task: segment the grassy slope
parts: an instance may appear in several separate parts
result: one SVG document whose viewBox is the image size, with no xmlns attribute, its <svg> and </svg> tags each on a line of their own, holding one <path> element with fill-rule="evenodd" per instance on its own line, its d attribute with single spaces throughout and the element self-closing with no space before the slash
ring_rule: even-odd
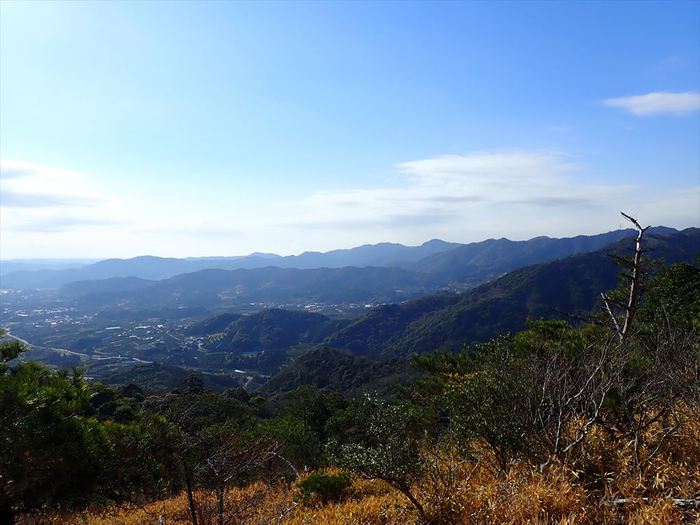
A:
<svg viewBox="0 0 700 525">
<path fill-rule="evenodd" d="M 429 472 L 415 484 L 414 490 L 432 517 L 454 525 L 499 524 L 596 524 L 603 523 L 664 524 L 698 523 L 698 510 L 684 510 L 674 505 L 668 497 L 693 498 L 700 492 L 700 421 L 691 420 L 667 443 L 641 478 L 628 467 L 632 449 L 630 444 L 608 442 L 603 434 L 594 434 L 588 439 L 591 449 L 600 451 L 599 458 L 607 473 L 601 488 L 583 487 L 575 472 L 554 465 L 542 473 L 537 465 L 521 462 L 513 464 L 504 471 L 494 468 L 493 459 L 485 452 L 469 461 L 457 461 L 446 456 L 434 457 L 443 469 L 451 465 L 455 482 L 448 491 Z M 294 525 L 327 523 L 353 525 L 406 525 L 419 523 L 417 515 L 402 495 L 383 482 L 356 478 L 337 503 L 301 505 L 295 502 L 298 492 L 296 485 L 256 483 L 243 488 L 231 490 L 227 496 L 226 522 L 259 525 L 274 523 Z M 161 515 L 167 525 L 185 525 L 189 523 L 187 502 L 184 493 L 174 497 L 131 508 L 117 507 L 70 516 L 54 516 L 52 523 L 95 525 L 137 525 L 156 524 Z M 215 523 L 215 502 L 212 494 L 201 492 L 197 494 L 197 504 L 202 509 L 201 524 Z M 624 505 L 610 505 L 605 503 L 620 496 L 635 500 Z"/>
</svg>

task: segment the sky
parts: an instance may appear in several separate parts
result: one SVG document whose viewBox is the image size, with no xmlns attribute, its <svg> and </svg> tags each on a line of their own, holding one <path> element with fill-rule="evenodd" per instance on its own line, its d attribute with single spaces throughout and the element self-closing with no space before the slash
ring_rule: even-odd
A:
<svg viewBox="0 0 700 525">
<path fill-rule="evenodd" d="M 275 2 L 32 2 L 1 0 L 0 11 L 0 259 L 242 255 L 256 251 L 288 254 L 388 241 L 416 245 L 433 238 L 466 243 L 494 237 L 517 239 L 599 233 L 625 226 L 618 211 L 630 213 L 646 224 L 682 227 L 700 226 L 700 2 Z"/>
</svg>

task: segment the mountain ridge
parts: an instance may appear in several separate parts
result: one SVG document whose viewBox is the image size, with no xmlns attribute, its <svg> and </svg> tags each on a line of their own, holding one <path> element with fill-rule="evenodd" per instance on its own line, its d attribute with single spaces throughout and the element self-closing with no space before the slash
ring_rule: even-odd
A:
<svg viewBox="0 0 700 525">
<path fill-rule="evenodd" d="M 601 293 L 616 286 L 619 269 L 608 253 L 624 253 L 632 244 L 623 239 L 614 245 L 596 251 L 517 269 L 500 278 L 460 294 L 449 296 L 438 302 L 434 296 L 427 296 L 390 308 L 380 307 L 369 312 L 323 341 L 328 346 L 350 350 L 357 354 L 372 357 L 394 357 L 437 350 L 458 350 L 462 345 L 487 340 L 501 333 L 519 330 L 525 327 L 526 319 L 532 317 L 562 317 L 555 310 L 572 314 L 590 311 L 595 305 Z M 678 262 L 692 263 L 700 251 L 700 228 L 689 228 L 675 234 L 650 236 L 647 242 L 653 260 L 663 258 L 667 264 Z M 396 328 L 393 332 L 385 330 L 387 322 Z"/>
<path fill-rule="evenodd" d="M 162 280 L 178 275 L 208 269 L 256 269 L 271 266 L 302 269 L 326 268 L 340 268 L 349 266 L 366 267 L 373 266 L 399 268 L 424 273 L 433 273 L 450 282 L 462 281 L 470 284 L 497 276 L 496 271 L 509 271 L 508 265 L 495 265 L 491 262 L 471 258 L 471 271 L 458 270 L 465 262 L 463 255 L 467 253 L 482 253 L 488 246 L 494 256 L 493 245 L 504 247 L 499 257 L 506 259 L 513 256 L 506 247 L 522 247 L 536 244 L 545 246 L 528 258 L 526 253 L 518 255 L 522 258 L 521 265 L 541 262 L 552 256 L 547 254 L 548 246 L 572 244 L 577 239 L 596 238 L 602 243 L 613 242 L 623 236 L 633 236 L 634 230 L 626 229 L 594 235 L 558 238 L 538 237 L 523 241 L 511 241 L 505 238 L 487 240 L 465 244 L 449 242 L 434 238 L 414 247 L 390 242 L 361 245 L 353 248 L 332 250 L 327 252 L 304 252 L 297 255 L 283 256 L 267 253 L 254 253 L 245 256 L 173 258 L 144 255 L 126 259 L 112 258 L 77 267 L 58 269 L 49 268 L 8 272 L 0 272 L 0 288 L 29 289 L 57 289 L 71 282 L 105 279 L 116 277 L 135 277 L 151 280 Z M 0 261 L 0 266 L 11 263 Z M 565 248 L 560 253 L 569 254 Z"/>
</svg>

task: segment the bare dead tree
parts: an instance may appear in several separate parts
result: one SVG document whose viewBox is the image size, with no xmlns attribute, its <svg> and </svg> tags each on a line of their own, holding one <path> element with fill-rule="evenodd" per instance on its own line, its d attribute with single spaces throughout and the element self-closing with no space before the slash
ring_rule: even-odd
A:
<svg viewBox="0 0 700 525">
<path fill-rule="evenodd" d="M 644 249 L 644 235 L 649 227 L 642 227 L 634 217 L 621 212 L 622 216 L 634 225 L 637 231 L 633 258 L 629 259 L 613 256 L 618 263 L 627 269 L 621 276 L 628 282 L 626 297 L 622 300 L 600 293 L 614 330 L 612 337 L 590 347 L 573 359 L 570 355 L 555 353 L 533 363 L 540 370 L 531 370 L 537 390 L 529 396 L 528 418 L 532 433 L 550 455 L 540 468 L 546 467 L 554 456 L 564 461 L 572 460 L 572 455 L 585 455 L 585 439 L 596 424 L 604 424 L 605 415 L 603 408 L 613 388 L 624 401 L 625 419 L 625 438 L 633 440 L 638 465 L 642 463 L 639 453 L 641 436 L 648 427 L 667 415 L 672 401 L 660 403 L 663 393 L 668 391 L 666 377 L 626 378 L 625 373 L 631 350 L 628 344 L 635 318 L 642 299 L 644 272 L 642 266 Z M 645 411 L 642 418 L 638 413 L 638 407 Z M 659 406 L 659 410 L 651 411 L 649 406 Z"/>
<path fill-rule="evenodd" d="M 225 525 L 233 521 L 242 522 L 245 509 L 239 505 L 235 505 L 236 508 L 228 508 L 226 500 L 228 491 L 233 487 L 249 480 L 251 476 L 272 458 L 278 455 L 279 443 L 271 440 L 250 439 L 246 437 L 238 435 L 235 430 L 223 428 L 213 436 L 211 452 L 195 467 L 195 474 L 203 486 L 211 489 L 215 496 L 215 508 L 206 513 L 214 517 L 216 525 Z M 202 510 L 206 510 L 207 505 L 203 502 L 200 506 Z M 200 524 L 206 520 L 200 520 Z"/>
<path fill-rule="evenodd" d="M 650 226 L 642 227 L 635 218 L 620 211 L 623 217 L 634 225 L 638 232 L 635 243 L 634 255 L 631 262 L 619 257 L 614 257 L 618 262 L 629 268 L 629 272 L 621 275 L 629 281 L 629 290 L 626 302 L 617 301 L 605 293 L 601 293 L 604 304 L 621 342 L 623 342 L 628 338 L 632 324 L 641 300 L 642 290 L 642 256 L 645 251 L 643 247 L 644 234 Z M 614 309 L 622 309 L 620 318 L 614 313 Z"/>
<path fill-rule="evenodd" d="M 623 213 L 624 217 L 634 225 L 638 232 L 632 260 L 614 256 L 617 263 L 628 269 L 621 275 L 629 282 L 625 300 L 616 300 L 605 294 L 601 294 L 607 311 L 620 343 L 617 352 L 631 368 L 620 375 L 615 385 L 616 403 L 600 422 L 612 439 L 630 444 L 633 454 L 633 463 L 640 477 L 645 469 L 653 467 L 652 460 L 662 451 L 664 446 L 684 423 L 680 414 L 686 414 L 687 410 L 677 411 L 678 401 L 683 400 L 685 409 L 698 413 L 697 404 L 693 402 L 693 394 L 700 391 L 699 357 L 696 331 L 674 327 L 662 303 L 653 307 L 658 310 L 653 316 L 654 322 L 633 330 L 636 315 L 640 310 L 644 288 L 643 254 L 648 251 L 644 245 L 644 236 L 649 226 L 643 228 L 635 218 Z M 646 368 L 635 371 L 640 366 Z"/>
<path fill-rule="evenodd" d="M 546 459 L 539 467 L 542 471 L 556 458 L 564 463 L 581 458 L 585 455 L 584 447 L 586 438 L 601 418 L 606 399 L 618 381 L 625 362 L 618 353 L 619 343 L 616 335 L 608 340 L 589 345 L 574 355 L 554 349 L 531 363 L 531 367 L 525 373 L 531 377 L 531 389 L 527 396 L 527 408 L 523 413 L 523 427 L 527 429 L 527 435 L 535 441 Z"/>
</svg>

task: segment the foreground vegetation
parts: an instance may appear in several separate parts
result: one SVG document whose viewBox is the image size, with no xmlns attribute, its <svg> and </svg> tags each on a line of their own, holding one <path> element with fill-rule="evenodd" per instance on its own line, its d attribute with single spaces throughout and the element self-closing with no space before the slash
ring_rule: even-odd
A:
<svg viewBox="0 0 700 525">
<path fill-rule="evenodd" d="M 0 523 L 181 524 L 286 523 L 685 523 L 700 519 L 700 268 L 685 264 L 673 265 L 648 282 L 641 264 L 641 243 L 633 261 L 621 261 L 627 277 L 622 287 L 603 296 L 602 310 L 584 322 L 542 321 L 529 323 L 527 330 L 455 352 L 413 358 L 421 377 L 389 399 L 370 395 L 352 401 L 337 393 L 305 387 L 278 398 L 255 397 L 239 387 L 220 394 L 205 390 L 196 376 L 167 394 L 149 395 L 133 385 L 117 389 L 84 381 L 79 372 L 54 372 L 33 363 L 8 364 L 23 349 L 17 345 L 3 345 L 0 375 Z"/>
</svg>

